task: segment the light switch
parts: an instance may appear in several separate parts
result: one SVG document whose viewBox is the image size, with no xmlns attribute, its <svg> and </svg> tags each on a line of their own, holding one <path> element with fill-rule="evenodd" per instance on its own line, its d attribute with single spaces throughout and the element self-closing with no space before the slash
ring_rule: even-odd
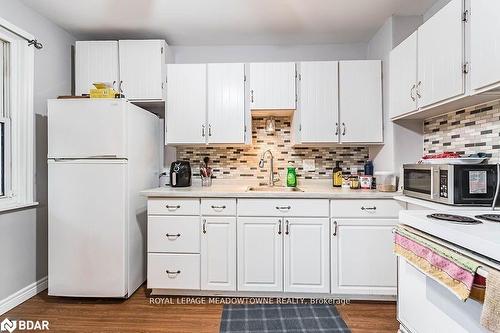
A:
<svg viewBox="0 0 500 333">
<path fill-rule="evenodd" d="M 303 162 L 303 170 L 306 171 L 315 171 L 315 160 L 313 159 L 304 159 Z"/>
</svg>

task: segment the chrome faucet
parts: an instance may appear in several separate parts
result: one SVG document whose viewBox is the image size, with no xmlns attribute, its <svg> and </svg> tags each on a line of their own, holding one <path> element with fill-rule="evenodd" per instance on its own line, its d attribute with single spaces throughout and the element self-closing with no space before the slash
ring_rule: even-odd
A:
<svg viewBox="0 0 500 333">
<path fill-rule="evenodd" d="M 268 182 L 268 186 L 273 187 L 275 183 L 274 174 L 274 157 L 270 149 L 267 149 L 261 156 L 261 158 L 259 162 L 259 167 L 262 168 L 264 167 L 265 158 L 267 154 L 270 156 L 269 176 Z"/>
</svg>

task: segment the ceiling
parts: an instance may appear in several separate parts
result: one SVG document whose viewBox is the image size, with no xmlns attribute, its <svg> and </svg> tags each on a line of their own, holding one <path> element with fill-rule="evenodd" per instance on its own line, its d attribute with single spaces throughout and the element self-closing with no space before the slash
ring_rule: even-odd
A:
<svg viewBox="0 0 500 333">
<path fill-rule="evenodd" d="M 58 0 L 21 0 L 26 4 L 80 39 L 159 38 L 166 39 L 170 45 L 229 45 L 312 44 L 367 42 L 391 15 L 420 15 L 433 5 L 436 0 L 82 0 L 78 1 Z"/>
</svg>

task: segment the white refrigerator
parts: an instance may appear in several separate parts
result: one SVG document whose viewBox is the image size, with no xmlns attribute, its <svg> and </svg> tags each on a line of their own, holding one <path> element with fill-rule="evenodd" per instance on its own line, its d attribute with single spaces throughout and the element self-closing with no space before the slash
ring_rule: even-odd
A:
<svg viewBox="0 0 500 333">
<path fill-rule="evenodd" d="M 158 185 L 160 158 L 158 146 L 161 141 L 160 122 L 157 116 L 132 104 L 126 100 L 61 99 L 63 100 L 48 100 L 48 294 L 55 296 L 94 297 L 129 297 L 146 280 L 146 199 L 138 192 Z"/>
</svg>

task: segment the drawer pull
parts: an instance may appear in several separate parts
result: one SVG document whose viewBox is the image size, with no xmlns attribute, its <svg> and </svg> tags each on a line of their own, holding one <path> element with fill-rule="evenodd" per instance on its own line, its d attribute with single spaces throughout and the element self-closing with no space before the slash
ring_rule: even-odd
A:
<svg viewBox="0 0 500 333">
<path fill-rule="evenodd" d="M 169 278 L 173 278 L 178 277 L 176 276 L 182 272 L 180 270 L 174 271 L 173 271 L 166 270 L 166 272 Z"/>
<path fill-rule="evenodd" d="M 174 240 L 180 237 L 181 235 L 180 233 L 176 234 L 168 234 L 167 232 L 166 237 L 170 239 L 174 239 Z"/>
<path fill-rule="evenodd" d="M 362 206 L 361 209 L 361 210 L 372 211 L 376 210 L 376 206 L 370 207 L 366 207 Z"/>
<path fill-rule="evenodd" d="M 281 211 L 284 210 L 290 210 L 291 208 L 291 206 L 276 206 L 276 209 Z"/>
<path fill-rule="evenodd" d="M 226 207 L 225 205 L 219 206 L 212 205 L 211 208 L 214 210 L 219 212 L 225 209 Z"/>
<path fill-rule="evenodd" d="M 333 236 L 337 236 L 337 233 L 338 225 L 337 221 L 334 221 L 334 229 Z"/>
<path fill-rule="evenodd" d="M 168 205 L 167 203 L 166 207 L 168 210 L 173 211 L 174 211 L 180 208 L 182 206 L 178 205 Z"/>
<path fill-rule="evenodd" d="M 285 222 L 285 234 L 288 235 L 289 235 L 289 222 L 287 219 Z"/>
</svg>

